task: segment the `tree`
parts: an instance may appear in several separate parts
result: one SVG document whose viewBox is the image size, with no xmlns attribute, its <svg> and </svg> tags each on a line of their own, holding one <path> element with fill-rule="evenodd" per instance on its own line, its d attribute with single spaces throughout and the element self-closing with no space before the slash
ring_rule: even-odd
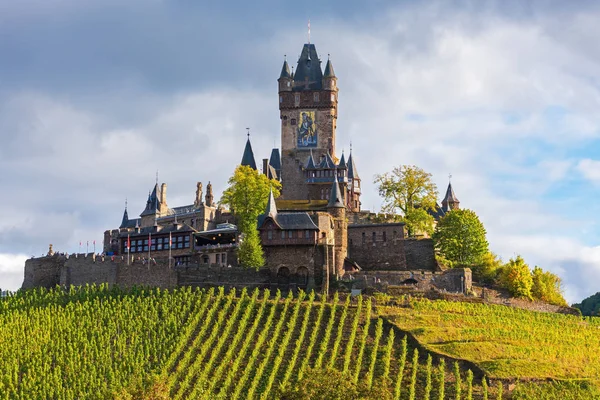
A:
<svg viewBox="0 0 600 400">
<path fill-rule="evenodd" d="M 236 217 L 239 231 L 243 234 L 244 239 L 240 245 L 239 253 L 240 263 L 245 266 L 258 268 L 264 265 L 264 258 L 257 230 L 257 217 L 265 211 L 271 188 L 275 197 L 279 196 L 281 185 L 277 180 L 270 179 L 265 175 L 247 166 L 238 166 L 228 182 L 229 186 L 223 193 L 220 203 L 229 207 Z"/>
<path fill-rule="evenodd" d="M 532 295 L 533 279 L 529 267 L 521 256 L 518 256 L 514 259 L 510 259 L 508 263 L 503 267 L 500 276 L 500 285 L 506 289 L 515 297 L 523 297 L 532 300 Z"/>
<path fill-rule="evenodd" d="M 536 299 L 552 304 L 562 306 L 566 306 L 568 305 L 562 294 L 561 285 L 561 279 L 556 275 L 548 271 L 544 271 L 540 267 L 535 266 L 532 272 L 532 279 L 533 283 L 532 290 L 532 296 Z"/>
<path fill-rule="evenodd" d="M 581 303 L 573 304 L 573 307 L 580 309 L 583 315 L 588 316 L 600 316 L 600 292 L 599 292 L 581 301 Z"/>
<path fill-rule="evenodd" d="M 400 211 L 404 217 L 409 235 L 413 235 L 420 230 L 429 234 L 433 231 L 433 225 L 434 219 L 427 211 L 435 210 L 438 194 L 436 185 L 431 180 L 431 175 L 420 168 L 409 165 L 403 165 L 394 168 L 392 172 L 375 176 L 374 183 L 378 185 L 378 190 L 380 195 L 384 200 L 383 211 L 394 213 Z"/>
<path fill-rule="evenodd" d="M 486 239 L 486 230 L 476 214 L 472 211 L 467 209 L 449 211 L 438 223 L 432 236 L 437 251 L 445 258 L 455 264 L 464 265 L 472 265 L 480 262 L 482 258 L 488 251 L 488 243 Z"/>
<path fill-rule="evenodd" d="M 484 254 L 479 262 L 471 266 L 472 271 L 474 280 L 482 283 L 491 284 L 495 282 L 501 269 L 502 269 L 503 263 L 502 259 L 492 252 L 488 252 Z"/>
</svg>

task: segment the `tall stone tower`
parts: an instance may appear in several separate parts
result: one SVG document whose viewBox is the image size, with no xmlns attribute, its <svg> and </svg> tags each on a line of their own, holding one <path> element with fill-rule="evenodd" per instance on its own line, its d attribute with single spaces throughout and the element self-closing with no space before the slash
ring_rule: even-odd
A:
<svg viewBox="0 0 600 400">
<path fill-rule="evenodd" d="M 348 241 L 347 230 L 346 208 L 345 201 L 337 181 L 333 181 L 327 209 L 333 220 L 334 228 L 334 262 L 335 272 L 339 278 L 344 275 L 344 262 L 347 256 L 347 247 Z"/>
<path fill-rule="evenodd" d="M 295 73 L 291 72 L 287 61 L 284 62 L 278 82 L 279 90 L 279 105 L 281 125 L 281 179 L 283 184 L 282 197 L 286 199 L 311 199 L 304 169 L 307 165 L 312 152 L 313 163 L 317 164 L 328 157 L 335 157 L 335 146 L 338 97 L 337 79 L 335 75 L 331 61 L 327 61 L 324 74 L 321 68 L 321 63 L 314 44 L 306 43 L 303 47 Z"/>
</svg>

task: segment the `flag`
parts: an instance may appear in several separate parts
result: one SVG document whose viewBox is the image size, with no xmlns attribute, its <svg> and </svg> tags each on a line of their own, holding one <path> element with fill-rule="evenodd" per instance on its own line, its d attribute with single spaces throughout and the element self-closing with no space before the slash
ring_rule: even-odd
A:
<svg viewBox="0 0 600 400">
<path fill-rule="evenodd" d="M 128 233 L 127 244 L 127 248 L 129 254 L 130 251 L 130 236 Z"/>
<path fill-rule="evenodd" d="M 170 231 L 169 236 L 169 248 L 171 248 L 172 244 L 172 234 Z"/>
</svg>

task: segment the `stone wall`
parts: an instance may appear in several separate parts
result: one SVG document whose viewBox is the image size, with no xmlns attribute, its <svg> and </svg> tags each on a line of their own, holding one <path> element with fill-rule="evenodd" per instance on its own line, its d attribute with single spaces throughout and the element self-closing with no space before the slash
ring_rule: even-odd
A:
<svg viewBox="0 0 600 400">
<path fill-rule="evenodd" d="M 251 288 L 269 288 L 273 280 L 271 275 L 271 271 L 267 268 L 263 268 L 258 271 L 241 267 L 227 267 L 215 265 L 200 265 L 196 266 L 177 267 L 178 283 L 179 286 L 207 287 L 222 286 L 229 288 L 233 287 L 240 288 L 246 287 Z"/>
<path fill-rule="evenodd" d="M 26 260 L 24 271 L 24 281 L 22 287 L 23 289 L 27 289 L 35 287 L 43 287 L 50 288 L 55 286 L 60 283 L 61 268 L 64 264 L 65 258 L 57 254 L 57 255 L 30 259 Z"/>
<path fill-rule="evenodd" d="M 390 287 L 394 287 L 396 291 L 404 292 L 408 292 L 416 290 L 421 291 L 427 291 L 433 289 L 454 293 L 464 293 L 471 290 L 472 286 L 472 274 L 470 268 L 463 269 L 457 268 L 445 271 L 427 271 L 423 270 L 409 271 L 361 271 L 352 274 L 352 279 L 345 283 L 349 285 L 354 289 L 362 289 L 373 288 L 386 291 Z"/>
<path fill-rule="evenodd" d="M 96 258 L 92 254 L 88 257 L 81 257 L 65 259 L 64 263 L 61 267 L 60 281 L 60 285 L 76 285 L 109 283 L 111 285 L 115 284 L 117 280 L 117 262 L 111 262 L 109 257 L 103 263 L 101 257 Z"/>
<path fill-rule="evenodd" d="M 406 258 L 406 262 L 409 269 L 421 269 L 435 271 L 439 271 L 440 268 L 435 258 L 435 253 L 432 239 L 423 239 L 409 238 L 404 241 L 404 249 Z"/>
<path fill-rule="evenodd" d="M 407 263 L 405 252 L 403 234 L 403 224 L 397 223 L 391 224 L 352 225 L 348 227 L 348 258 L 357 263 L 364 270 L 400 270 L 415 269 L 420 268 Z"/>
</svg>

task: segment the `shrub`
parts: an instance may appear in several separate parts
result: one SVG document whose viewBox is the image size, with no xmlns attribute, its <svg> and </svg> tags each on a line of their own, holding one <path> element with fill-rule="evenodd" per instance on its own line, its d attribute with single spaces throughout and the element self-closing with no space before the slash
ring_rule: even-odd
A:
<svg viewBox="0 0 600 400">
<path fill-rule="evenodd" d="M 517 256 L 515 259 L 511 259 L 502 269 L 499 281 L 500 285 L 509 291 L 512 296 L 526 298 L 532 300 L 532 295 L 533 279 L 529 268 L 521 256 Z"/>
</svg>

